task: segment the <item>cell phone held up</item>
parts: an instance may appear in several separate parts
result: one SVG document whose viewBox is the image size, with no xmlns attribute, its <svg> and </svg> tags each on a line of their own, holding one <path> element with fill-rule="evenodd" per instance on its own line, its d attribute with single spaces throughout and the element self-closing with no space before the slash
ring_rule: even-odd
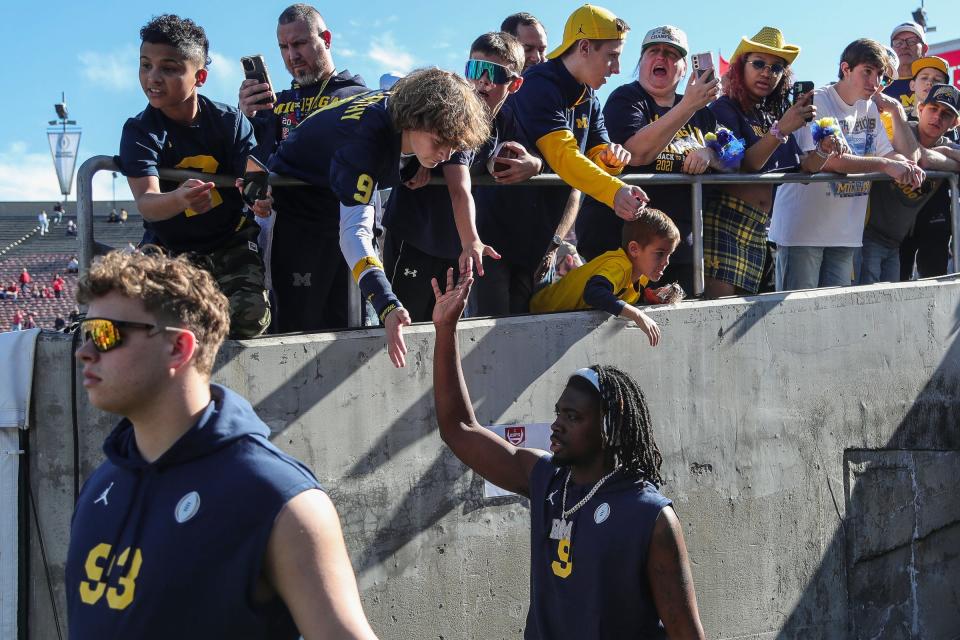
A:
<svg viewBox="0 0 960 640">
<path fill-rule="evenodd" d="M 714 64 L 712 52 L 705 52 L 692 55 L 692 66 L 698 78 L 704 82 L 708 82 L 714 78 L 715 74 Z"/>
<path fill-rule="evenodd" d="M 270 85 L 272 91 L 272 85 L 262 53 L 250 56 L 244 56 L 240 58 L 244 72 L 245 78 L 249 80 L 254 80 L 259 83 L 265 83 Z"/>
<path fill-rule="evenodd" d="M 241 192 L 242 198 L 246 204 L 252 207 L 257 200 L 261 200 L 266 198 L 269 175 L 269 171 L 267 167 L 253 156 L 247 156 L 245 170 Z"/>
<path fill-rule="evenodd" d="M 814 81 L 798 81 L 793 84 L 791 90 L 791 100 L 792 104 L 797 104 L 801 97 L 814 89 Z M 813 117 L 809 117 L 804 120 L 808 122 L 812 121 Z"/>
</svg>

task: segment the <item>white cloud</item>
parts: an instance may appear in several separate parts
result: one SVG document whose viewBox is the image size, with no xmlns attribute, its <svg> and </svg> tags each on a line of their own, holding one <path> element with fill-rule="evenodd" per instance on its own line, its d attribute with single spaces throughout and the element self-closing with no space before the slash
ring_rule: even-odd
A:
<svg viewBox="0 0 960 640">
<path fill-rule="evenodd" d="M 54 202 L 62 199 L 56 173 L 48 150 L 30 150 L 25 142 L 17 141 L 8 145 L 6 149 L 0 150 L 0 201 L 27 201 Z M 102 201 L 112 200 L 112 177 L 110 172 L 102 171 L 95 174 L 93 181 L 93 195 L 95 200 Z M 121 174 L 116 181 L 116 195 L 118 201 L 133 199 L 126 180 Z M 77 165 L 71 190 L 70 201 L 75 200 L 77 194 L 76 181 L 76 173 L 81 163 L 88 158 L 83 155 Z"/>
<path fill-rule="evenodd" d="M 417 60 L 414 55 L 400 47 L 395 41 L 391 32 L 387 32 L 379 36 L 373 38 L 367 54 L 369 59 L 386 67 L 408 72 L 416 66 Z"/>
<path fill-rule="evenodd" d="M 334 51 L 338 57 L 350 58 L 354 58 L 357 56 L 357 52 L 353 49 L 348 48 L 344 47 L 339 47 Z"/>
<path fill-rule="evenodd" d="M 111 52 L 86 51 L 79 54 L 78 58 L 81 66 L 80 71 L 81 75 L 94 84 L 111 90 L 122 91 L 137 87 L 139 83 L 138 76 L 138 50 L 130 44 L 125 47 Z"/>
<path fill-rule="evenodd" d="M 214 99 L 224 101 L 230 104 L 235 104 L 239 87 L 243 79 L 242 69 L 238 58 L 233 58 L 215 51 L 210 51 L 209 56 L 211 60 L 211 64 L 208 69 L 208 81 L 200 91 L 205 95 L 209 94 Z"/>
</svg>

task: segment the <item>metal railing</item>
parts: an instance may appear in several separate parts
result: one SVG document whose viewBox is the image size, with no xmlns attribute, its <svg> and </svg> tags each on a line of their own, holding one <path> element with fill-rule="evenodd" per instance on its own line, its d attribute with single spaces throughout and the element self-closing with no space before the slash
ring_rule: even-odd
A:
<svg viewBox="0 0 960 640">
<path fill-rule="evenodd" d="M 697 175 L 675 174 L 631 174 L 619 176 L 625 183 L 642 187 L 649 185 L 687 185 L 691 186 L 694 290 L 695 295 L 702 294 L 704 287 L 703 262 L 703 184 L 772 184 L 826 182 L 875 181 L 892 180 L 884 173 L 849 174 L 819 173 L 815 174 L 795 173 L 767 173 L 763 174 L 709 174 Z M 84 162 L 78 170 L 77 179 L 78 190 L 77 209 L 81 270 L 86 270 L 92 261 L 94 250 L 92 180 L 97 171 L 119 171 L 110 156 L 95 156 Z M 955 270 L 960 270 L 960 195 L 958 191 L 960 175 L 950 172 L 927 171 L 927 178 L 949 180 L 951 190 L 952 250 Z M 212 182 L 219 187 L 234 187 L 235 178 L 227 175 L 214 175 L 184 170 L 160 169 L 161 179 L 180 181 L 194 178 Z M 358 288 L 352 284 L 348 288 L 348 326 L 361 327 L 361 300 Z M 563 180 L 555 174 L 543 174 L 522 183 L 523 186 L 565 187 Z M 308 184 L 296 179 L 270 174 L 269 183 L 275 186 L 304 186 Z M 492 178 L 486 176 L 473 179 L 474 185 L 497 185 Z M 434 177 L 429 184 L 444 184 L 442 179 Z"/>
</svg>

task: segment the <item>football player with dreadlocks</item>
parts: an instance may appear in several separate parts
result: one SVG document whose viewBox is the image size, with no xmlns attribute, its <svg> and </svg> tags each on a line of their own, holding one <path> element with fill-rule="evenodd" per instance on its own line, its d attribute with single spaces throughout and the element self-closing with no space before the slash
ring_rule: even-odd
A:
<svg viewBox="0 0 960 640">
<path fill-rule="evenodd" d="M 552 426 L 551 452 L 516 447 L 481 426 L 475 418 L 461 367 L 456 331 L 473 279 L 468 273 L 455 284 L 451 269 L 443 292 L 434 278 L 435 308 L 434 396 L 440 435 L 456 456 L 480 475 L 499 486 L 531 499 L 531 575 L 530 602 L 524 639 L 571 638 L 594 640 L 610 638 L 705 638 L 699 618 L 690 565 L 678 517 L 670 501 L 659 492 L 661 456 L 654 438 L 650 415 L 643 392 L 631 377 L 615 367 L 599 365 L 578 370 L 571 376 L 555 407 L 556 418 Z"/>
</svg>

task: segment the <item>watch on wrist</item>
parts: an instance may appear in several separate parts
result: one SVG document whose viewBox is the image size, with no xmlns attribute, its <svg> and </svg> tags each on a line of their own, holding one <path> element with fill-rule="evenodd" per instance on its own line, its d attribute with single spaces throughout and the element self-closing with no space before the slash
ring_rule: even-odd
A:
<svg viewBox="0 0 960 640">
<path fill-rule="evenodd" d="M 560 247 L 563 243 L 563 239 L 556 233 L 551 240 L 551 249 L 556 249 Z"/>
</svg>

